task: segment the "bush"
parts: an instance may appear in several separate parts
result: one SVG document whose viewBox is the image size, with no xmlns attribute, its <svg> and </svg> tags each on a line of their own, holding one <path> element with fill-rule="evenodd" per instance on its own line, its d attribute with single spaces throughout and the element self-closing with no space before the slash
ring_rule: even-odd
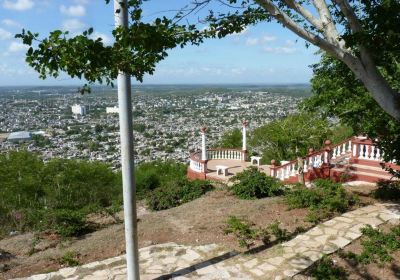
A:
<svg viewBox="0 0 400 280">
<path fill-rule="evenodd" d="M 285 196 L 285 201 L 290 209 L 299 208 L 309 208 L 310 212 L 306 219 L 310 222 L 316 223 L 323 219 L 327 218 L 333 215 L 335 212 L 342 213 L 346 211 L 357 202 L 357 198 L 347 193 L 341 184 L 326 180 L 314 180 L 315 187 L 309 188 L 299 185 L 295 186 L 292 190 L 287 192 Z"/>
<path fill-rule="evenodd" d="M 250 167 L 245 170 L 237 174 L 233 178 L 229 179 L 235 183 L 231 186 L 231 191 L 238 197 L 242 199 L 252 199 L 268 197 L 275 196 L 283 194 L 283 187 L 281 183 L 275 178 L 268 176 L 264 173 L 260 172 L 256 167 Z"/>
<path fill-rule="evenodd" d="M 230 216 L 227 221 L 227 225 L 224 230 L 224 234 L 233 234 L 238 240 L 240 247 L 245 247 L 248 249 L 254 245 L 256 241 L 261 241 L 265 245 L 269 244 L 271 240 L 271 234 L 275 237 L 274 241 L 278 242 L 282 242 L 288 240 L 291 236 L 300 232 L 296 230 L 293 234 L 291 234 L 285 229 L 280 228 L 280 222 L 276 221 L 265 227 L 257 227 L 254 223 L 243 217 Z"/>
<path fill-rule="evenodd" d="M 4 154 L 0 154 L 0 221 L 2 225 L 0 229 L 0 236 L 5 235 L 14 230 L 22 231 L 33 230 L 52 230 L 64 237 L 69 236 L 76 236 L 86 232 L 89 228 L 85 218 L 87 214 L 98 211 L 116 204 L 122 205 L 122 191 L 119 174 L 111 171 L 108 165 L 102 163 L 73 160 L 53 159 L 46 164 L 35 154 L 24 151 L 19 152 L 11 152 Z"/>
<path fill-rule="evenodd" d="M 183 180 L 186 179 L 186 174 L 187 166 L 183 164 L 172 161 L 158 161 L 140 164 L 136 169 L 136 182 L 137 194 L 139 199 L 143 199 L 147 197 L 151 192 L 160 187 L 164 187 L 165 185 L 174 184 Z"/>
<path fill-rule="evenodd" d="M 316 278 L 314 279 L 319 280 L 343 280 L 347 279 L 347 275 L 346 272 L 343 268 L 336 265 L 333 262 L 329 257 L 323 257 L 322 259 L 315 264 L 311 270 L 311 276 Z"/>
<path fill-rule="evenodd" d="M 378 188 L 373 192 L 373 196 L 378 199 L 385 200 L 393 200 L 397 201 L 400 200 L 400 182 L 396 181 L 389 182 L 387 181 L 381 181 L 377 183 Z"/>
<path fill-rule="evenodd" d="M 51 211 L 41 210 L 35 212 L 31 217 L 31 221 L 34 221 L 36 229 L 40 231 L 51 230 L 63 237 L 79 236 L 89 231 L 90 228 L 86 221 L 85 216 L 83 213 L 77 210 L 59 209 L 55 209 Z"/>
<path fill-rule="evenodd" d="M 78 259 L 78 254 L 74 252 L 68 251 L 60 258 L 59 262 L 61 265 L 72 266 L 76 266 L 80 265 L 80 261 Z"/>
<path fill-rule="evenodd" d="M 267 230 L 260 228 L 255 228 L 255 224 L 244 218 L 240 218 L 235 216 L 230 216 L 228 219 L 226 228 L 224 230 L 224 234 L 234 234 L 238 241 L 240 247 L 245 247 L 248 249 L 254 245 L 255 240 L 261 240 L 265 245 L 270 241 L 270 236 Z"/>
<path fill-rule="evenodd" d="M 175 182 L 171 182 L 163 187 L 157 188 L 148 195 L 147 199 L 147 204 L 150 209 L 158 211 L 167 209 L 175 207 L 187 202 L 191 201 L 200 197 L 207 192 L 213 189 L 213 187 L 210 182 L 206 181 L 190 181 L 186 179 L 184 179 Z"/>
<path fill-rule="evenodd" d="M 400 250 L 400 226 L 393 227 L 390 231 L 386 233 L 381 230 L 377 229 L 373 229 L 370 225 L 368 225 L 360 230 L 364 236 L 361 242 L 362 247 L 362 251 L 360 254 L 350 253 L 344 254 L 345 258 L 355 261 L 357 263 L 367 264 L 372 263 L 385 263 L 389 262 L 393 260 L 391 254 L 399 250 Z"/>
</svg>

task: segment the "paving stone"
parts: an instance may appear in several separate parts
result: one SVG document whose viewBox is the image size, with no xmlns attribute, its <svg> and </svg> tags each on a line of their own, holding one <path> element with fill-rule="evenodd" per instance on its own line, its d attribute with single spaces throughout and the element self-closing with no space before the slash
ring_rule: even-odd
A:
<svg viewBox="0 0 400 280">
<path fill-rule="evenodd" d="M 351 241 L 345 238 L 341 237 L 337 237 L 336 239 L 330 240 L 328 241 L 331 243 L 335 244 L 337 247 L 342 248 L 348 245 Z"/>
<path fill-rule="evenodd" d="M 270 264 L 266 263 L 263 264 L 258 266 L 257 268 L 265 271 L 271 271 L 276 270 L 276 267 Z"/>
<path fill-rule="evenodd" d="M 255 268 L 256 269 L 251 269 L 250 272 L 251 272 L 257 276 L 263 276 L 264 274 L 264 272 L 260 270 Z"/>
<path fill-rule="evenodd" d="M 295 269 L 288 269 L 290 270 L 285 270 L 284 273 L 284 275 L 288 277 L 292 277 L 300 272 L 299 270 Z"/>
<path fill-rule="evenodd" d="M 353 221 L 354 220 L 346 217 L 341 216 L 339 217 L 334 218 L 334 220 L 347 223 L 352 223 Z"/>
<path fill-rule="evenodd" d="M 323 234 L 325 235 L 321 235 L 314 238 L 315 241 L 321 244 L 325 244 L 326 243 L 328 239 L 332 237 L 332 235 Z"/>
<path fill-rule="evenodd" d="M 316 236 L 319 235 L 323 234 L 323 230 L 319 227 L 317 227 L 319 226 L 315 227 L 307 232 L 305 233 L 308 235 Z"/>
<path fill-rule="evenodd" d="M 278 266 L 282 264 L 285 260 L 285 258 L 281 257 L 276 257 L 268 259 L 267 258 L 267 262 L 269 262 L 271 264 Z"/>
<path fill-rule="evenodd" d="M 255 258 L 251 260 L 244 263 L 243 265 L 248 268 L 252 268 L 257 265 L 258 261 L 259 260 Z"/>
<path fill-rule="evenodd" d="M 335 229 L 327 227 L 327 228 L 324 229 L 325 234 L 330 235 L 336 236 L 338 231 L 339 230 Z"/>
</svg>

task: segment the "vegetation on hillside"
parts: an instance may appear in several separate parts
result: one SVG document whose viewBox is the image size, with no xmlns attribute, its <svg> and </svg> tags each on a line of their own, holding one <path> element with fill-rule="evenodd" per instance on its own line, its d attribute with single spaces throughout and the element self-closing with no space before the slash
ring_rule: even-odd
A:
<svg viewBox="0 0 400 280">
<path fill-rule="evenodd" d="M 353 135 L 353 131 L 350 127 L 343 125 L 331 124 L 327 118 L 320 117 L 318 114 L 303 112 L 301 113 L 293 114 L 281 119 L 276 120 L 256 128 L 249 133 L 248 149 L 261 155 L 263 164 L 269 164 L 272 159 L 279 161 L 284 160 L 292 160 L 299 156 L 303 156 L 307 154 L 309 149 L 320 150 L 324 145 L 324 141 L 328 139 L 333 143 L 337 143 L 350 137 Z M 242 133 L 239 129 L 235 129 L 224 134 L 217 146 L 227 148 L 241 148 L 242 143 Z"/>
<path fill-rule="evenodd" d="M 350 209 L 354 205 L 358 202 L 358 198 L 348 193 L 340 183 L 335 183 L 329 180 L 324 180 L 321 179 L 313 181 L 314 186 L 310 188 L 300 185 L 296 186 L 292 189 L 286 192 L 285 197 L 285 201 L 290 209 L 299 208 L 308 208 L 310 211 L 307 217 L 308 222 L 316 223 L 324 219 L 331 217 L 336 213 L 343 213 Z"/>
<path fill-rule="evenodd" d="M 121 173 L 112 172 L 108 165 L 104 163 L 62 159 L 53 159 L 45 163 L 35 154 L 25 151 L 15 152 L 0 154 L 0 225 L 0 237 L 12 231 L 42 231 L 49 230 L 64 237 L 81 235 L 93 229 L 91 224 L 86 219 L 88 214 L 98 212 L 112 214 L 121 209 L 122 201 Z M 170 161 L 164 162 L 156 161 L 140 165 L 137 169 L 137 192 L 139 199 L 145 199 L 152 210 L 160 210 L 174 207 L 197 198 L 212 188 L 211 183 L 204 181 L 187 181 L 186 176 L 186 165 Z"/>
<path fill-rule="evenodd" d="M 267 197 L 275 196 L 283 194 L 283 186 L 281 182 L 275 178 L 268 176 L 263 172 L 260 172 L 256 167 L 252 166 L 237 174 L 230 179 L 234 184 L 229 188 L 236 196 L 242 199 L 257 199 Z"/>
</svg>

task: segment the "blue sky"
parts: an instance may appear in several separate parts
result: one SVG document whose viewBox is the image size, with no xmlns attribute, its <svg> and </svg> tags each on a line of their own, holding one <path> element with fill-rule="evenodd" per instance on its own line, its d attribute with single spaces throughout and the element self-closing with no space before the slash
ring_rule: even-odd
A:
<svg viewBox="0 0 400 280">
<path fill-rule="evenodd" d="M 153 76 L 145 76 L 144 84 L 215 83 L 264 83 L 268 84 L 287 83 L 308 83 L 312 74 L 308 66 L 320 60 L 315 47 L 306 48 L 304 42 L 289 31 L 274 23 L 265 23 L 250 27 L 240 34 L 236 34 L 220 40 L 208 40 L 200 46 L 190 46 L 183 49 L 172 50 L 167 58 L 159 64 Z M 112 11 L 112 4 L 106 6 L 104 0 L 0 0 L 0 86 L 13 85 L 78 85 L 83 83 L 64 76 L 57 79 L 40 80 L 35 72 L 27 66 L 24 61 L 25 47 L 17 40 L 12 37 L 23 28 L 45 35 L 50 31 L 55 29 L 70 30 L 73 35 L 89 27 L 94 27 L 96 36 L 100 36 L 108 43 L 112 43 L 112 37 L 111 33 L 114 23 Z M 162 15 L 164 11 L 183 7 L 190 0 L 152 0 L 146 4 L 144 12 L 146 20 Z"/>
</svg>

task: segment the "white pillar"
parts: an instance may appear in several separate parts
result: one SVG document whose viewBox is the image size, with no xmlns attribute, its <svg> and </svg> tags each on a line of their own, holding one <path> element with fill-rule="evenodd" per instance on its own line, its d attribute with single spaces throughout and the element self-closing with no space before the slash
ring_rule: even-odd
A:
<svg viewBox="0 0 400 280">
<path fill-rule="evenodd" d="M 248 124 L 249 123 L 245 120 L 243 120 L 242 125 L 243 125 L 242 132 L 242 149 L 243 151 L 247 151 L 247 139 L 246 132 Z"/>
<path fill-rule="evenodd" d="M 199 130 L 201 131 L 202 141 L 202 153 L 201 160 L 207 160 L 207 156 L 206 143 L 206 137 L 205 133 L 206 131 L 206 127 L 204 126 Z"/>
</svg>

